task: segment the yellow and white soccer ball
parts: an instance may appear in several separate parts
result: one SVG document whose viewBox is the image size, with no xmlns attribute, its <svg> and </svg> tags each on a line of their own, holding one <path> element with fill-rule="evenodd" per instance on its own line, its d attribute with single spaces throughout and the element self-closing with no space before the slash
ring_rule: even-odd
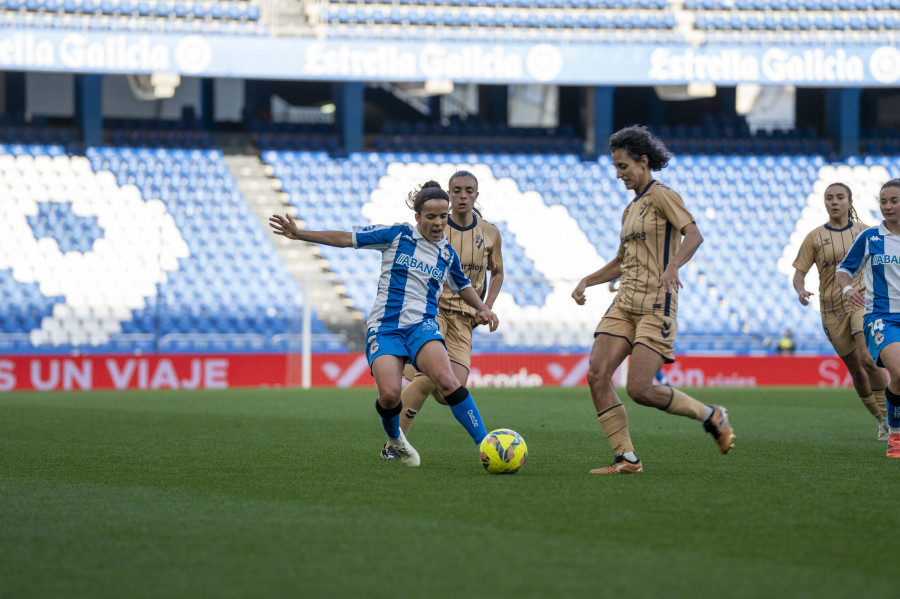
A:
<svg viewBox="0 0 900 599">
<path fill-rule="evenodd" d="M 482 441 L 480 445 L 480 455 L 482 463 L 487 472 L 494 474 L 513 474 L 519 471 L 524 466 L 527 456 L 527 446 L 523 438 L 515 431 L 508 429 L 498 429 L 489 433 Z"/>
</svg>

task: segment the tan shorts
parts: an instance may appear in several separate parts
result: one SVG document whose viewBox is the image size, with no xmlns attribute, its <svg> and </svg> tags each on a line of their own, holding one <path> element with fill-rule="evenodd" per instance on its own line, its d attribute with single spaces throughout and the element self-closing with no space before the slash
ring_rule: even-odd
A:
<svg viewBox="0 0 900 599">
<path fill-rule="evenodd" d="M 857 347 L 853 336 L 863 332 L 864 311 L 860 309 L 848 314 L 822 314 L 822 323 L 825 333 L 839 357 L 844 358 L 851 354 Z"/>
<path fill-rule="evenodd" d="M 674 362 L 674 350 L 673 345 L 677 330 L 677 323 L 675 317 L 667 317 L 657 314 L 637 314 L 626 311 L 613 305 L 602 318 L 595 331 L 595 336 L 599 334 L 605 334 L 625 339 L 633 346 L 637 344 L 645 345 L 663 357 L 666 363 Z"/>
<path fill-rule="evenodd" d="M 475 325 L 474 317 L 460 312 L 452 312 L 446 313 L 440 312 L 437 318 L 450 361 L 464 366 L 467 370 L 470 368 L 473 337 L 473 329 Z"/>
</svg>

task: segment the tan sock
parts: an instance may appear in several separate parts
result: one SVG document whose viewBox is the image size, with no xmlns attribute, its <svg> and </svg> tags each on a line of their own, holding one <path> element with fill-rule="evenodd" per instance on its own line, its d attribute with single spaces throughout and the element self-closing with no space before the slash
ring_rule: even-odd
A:
<svg viewBox="0 0 900 599">
<path fill-rule="evenodd" d="M 598 414 L 598 419 L 608 439 L 611 446 L 617 455 L 634 450 L 629 433 L 627 415 L 624 405 L 621 403 Z"/>
<path fill-rule="evenodd" d="M 875 401 L 879 411 L 876 417 L 885 418 L 887 417 L 887 410 L 885 392 L 884 388 L 877 390 L 873 390 Z"/>
<path fill-rule="evenodd" d="M 670 403 L 664 410 L 669 413 L 680 415 L 692 418 L 699 421 L 703 421 L 706 413 L 706 405 L 675 388 L 671 388 L 672 396 Z"/>
<path fill-rule="evenodd" d="M 882 417 L 882 411 L 874 394 L 874 393 L 864 397 L 860 397 L 860 399 L 863 404 L 870 413 L 877 418 Z M 882 403 L 883 405 L 885 401 L 883 398 Z M 882 395 L 884 395 L 884 391 L 881 391 Z M 886 414 L 886 404 L 884 408 Z"/>
<path fill-rule="evenodd" d="M 433 383 L 425 375 L 418 375 L 405 387 L 401 393 L 401 400 L 403 407 L 400 417 L 400 427 L 406 437 L 408 435 L 414 419 L 421 410 L 427 398 L 434 389 Z"/>
</svg>

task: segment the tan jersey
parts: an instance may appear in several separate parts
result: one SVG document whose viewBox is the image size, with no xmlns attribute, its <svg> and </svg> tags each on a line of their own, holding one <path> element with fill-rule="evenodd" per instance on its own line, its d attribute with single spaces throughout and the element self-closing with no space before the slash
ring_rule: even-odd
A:
<svg viewBox="0 0 900 599">
<path fill-rule="evenodd" d="M 695 221 L 677 192 L 655 180 L 626 207 L 623 215 L 618 256 L 621 270 L 620 287 L 614 301 L 615 305 L 626 311 L 637 314 L 655 314 L 676 317 L 677 294 L 665 293 L 658 283 L 669 262 L 679 249 L 682 242 L 681 229 Z"/>
<path fill-rule="evenodd" d="M 496 270 L 502 267 L 501 237 L 496 226 L 473 214 L 474 220 L 471 226 L 463 228 L 452 221 L 452 217 L 448 217 L 445 234 L 450 244 L 459 256 L 463 272 L 469 278 L 476 293 L 484 300 L 486 292 L 485 285 L 488 271 Z M 438 308 L 443 311 L 457 311 L 473 315 L 477 312 L 457 295 L 455 296 L 450 292 L 449 287 L 445 285 L 443 292 L 439 299 Z"/>
<path fill-rule="evenodd" d="M 855 312 L 853 308 L 849 305 L 837 284 L 835 274 L 836 267 L 842 260 L 859 234 L 870 227 L 861 223 L 850 222 L 845 228 L 839 230 L 823 225 L 811 231 L 805 238 L 793 263 L 794 268 L 806 274 L 815 263 L 819 274 L 819 287 L 820 309 L 822 314 L 842 314 Z M 864 274 L 861 272 L 853 281 L 854 286 L 860 286 Z"/>
</svg>

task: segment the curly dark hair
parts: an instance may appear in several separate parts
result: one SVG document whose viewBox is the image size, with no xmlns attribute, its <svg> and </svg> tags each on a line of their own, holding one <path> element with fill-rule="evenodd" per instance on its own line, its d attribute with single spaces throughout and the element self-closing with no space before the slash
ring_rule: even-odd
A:
<svg viewBox="0 0 900 599">
<path fill-rule="evenodd" d="M 438 182 L 430 180 L 408 194 L 406 201 L 407 206 L 418 214 L 420 214 L 425 203 L 430 200 L 435 199 L 440 199 L 449 202 L 449 195 L 443 190 Z"/>
<path fill-rule="evenodd" d="M 623 149 L 634 161 L 639 161 L 645 154 L 648 158 L 648 165 L 650 170 L 657 171 L 666 167 L 671 157 L 671 153 L 662 141 L 650 132 L 646 127 L 639 125 L 633 125 L 619 130 L 609 137 L 609 144 L 611 152 Z"/>
</svg>

